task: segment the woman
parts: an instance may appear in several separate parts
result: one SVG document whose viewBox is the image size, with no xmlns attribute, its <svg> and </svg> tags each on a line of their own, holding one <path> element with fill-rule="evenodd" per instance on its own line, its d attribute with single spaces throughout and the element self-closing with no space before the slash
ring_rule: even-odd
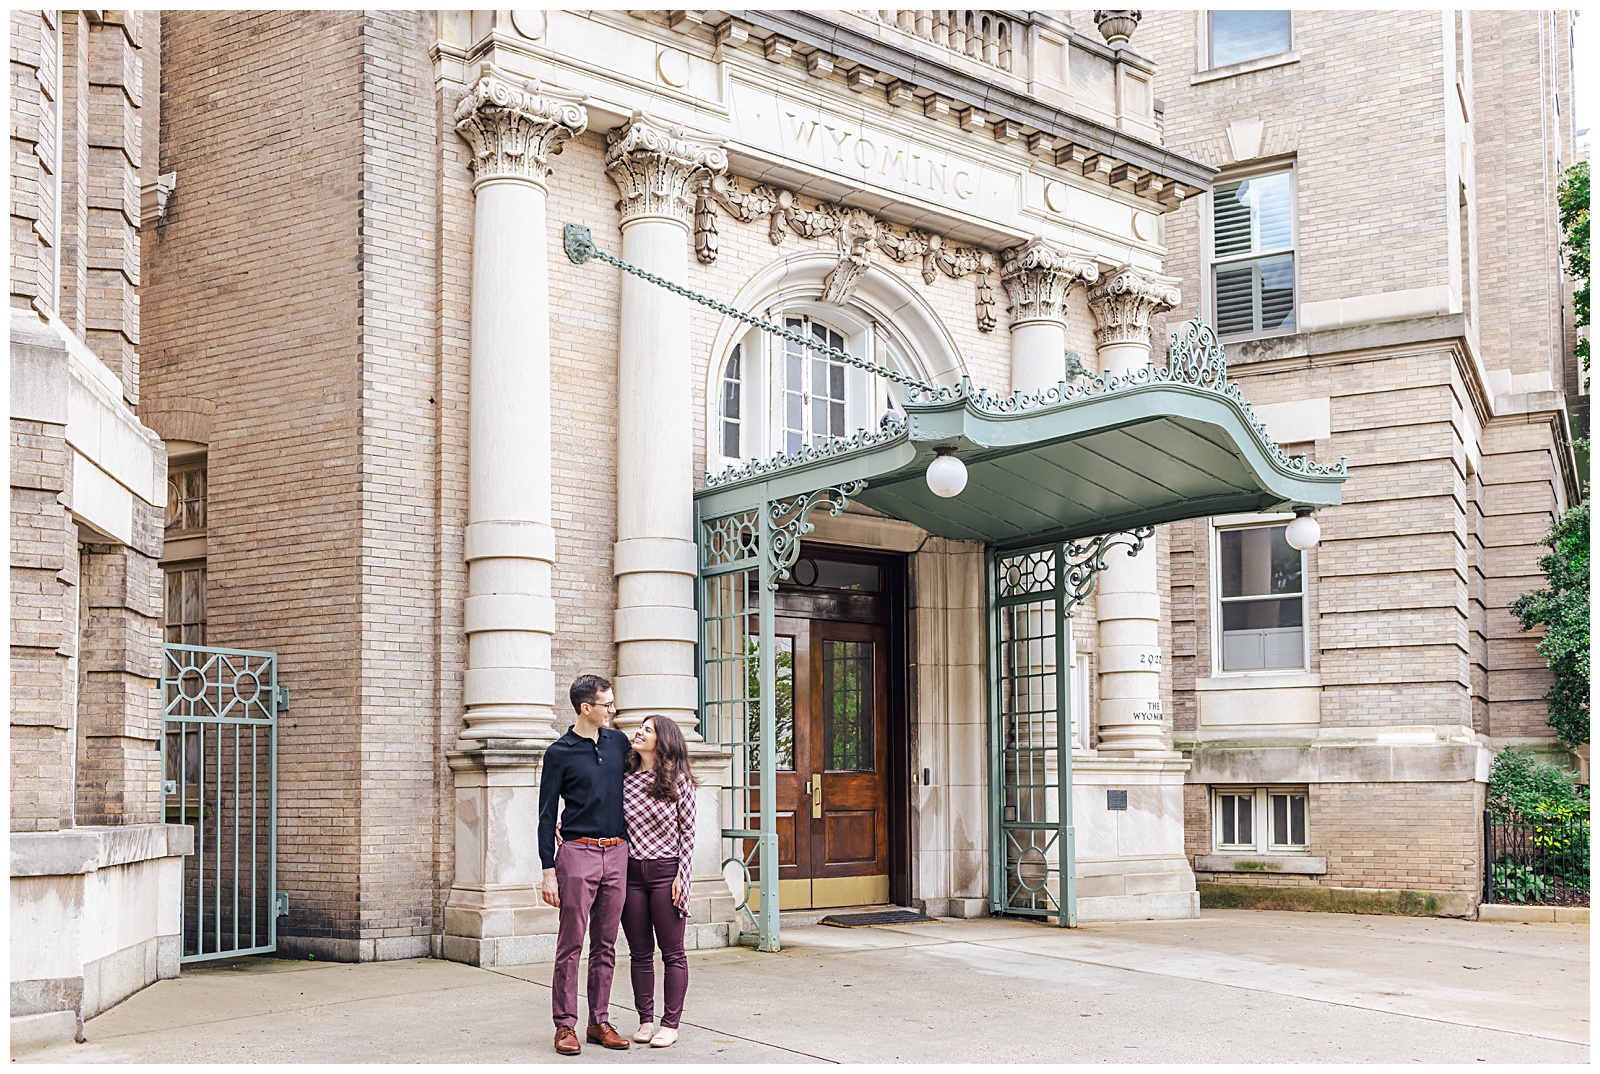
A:
<svg viewBox="0 0 1600 1074">
<path fill-rule="evenodd" d="M 633 1041 L 668 1048 L 677 1040 L 688 976 L 684 940 L 688 909 L 695 820 L 695 785 L 682 732 L 672 720 L 652 714 L 635 733 L 625 766 L 624 809 L 629 835 L 628 879 L 622 924 L 630 949 L 632 986 L 641 1023 Z M 664 970 L 664 1006 L 659 1030 L 654 1023 L 654 947 L 660 945 Z"/>
</svg>

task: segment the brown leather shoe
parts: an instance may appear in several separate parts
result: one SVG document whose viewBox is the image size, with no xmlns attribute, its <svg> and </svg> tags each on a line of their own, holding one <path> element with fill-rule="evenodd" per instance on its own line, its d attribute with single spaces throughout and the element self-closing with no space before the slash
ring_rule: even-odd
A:
<svg viewBox="0 0 1600 1074">
<path fill-rule="evenodd" d="M 597 1025 L 587 1026 L 586 1035 L 587 1040 L 592 1043 L 597 1043 L 609 1049 L 618 1050 L 627 1050 L 630 1046 L 629 1041 L 618 1033 L 609 1022 L 604 1022 Z"/>
<path fill-rule="evenodd" d="M 579 1055 L 582 1047 L 577 1037 L 574 1026 L 559 1026 L 555 1028 L 554 1046 L 556 1051 L 563 1055 Z"/>
</svg>

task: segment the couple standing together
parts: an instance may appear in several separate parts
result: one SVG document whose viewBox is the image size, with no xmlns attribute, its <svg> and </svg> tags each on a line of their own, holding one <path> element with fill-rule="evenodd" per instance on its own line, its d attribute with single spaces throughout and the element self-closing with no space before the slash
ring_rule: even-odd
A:
<svg viewBox="0 0 1600 1074">
<path fill-rule="evenodd" d="M 615 961 L 615 939 L 620 920 L 630 948 L 632 986 L 640 1025 L 632 1041 L 665 1048 L 676 1042 L 688 977 L 684 938 L 688 909 L 695 820 L 694 781 L 682 732 L 669 718 L 648 715 L 631 739 L 608 725 L 616 710 L 611 683 L 597 675 L 581 675 L 570 688 L 576 718 L 572 727 L 546 750 L 540 782 L 538 840 L 543 872 L 542 899 L 560 911 L 552 1000 L 557 1053 L 579 1055 L 582 1046 L 576 1032 L 578 965 L 586 932 L 589 937 L 586 1040 L 613 1049 L 628 1049 L 630 1043 L 611 1026 L 608 1008 Z M 659 1030 L 654 1023 L 654 946 L 662 949 L 665 1003 Z"/>
</svg>

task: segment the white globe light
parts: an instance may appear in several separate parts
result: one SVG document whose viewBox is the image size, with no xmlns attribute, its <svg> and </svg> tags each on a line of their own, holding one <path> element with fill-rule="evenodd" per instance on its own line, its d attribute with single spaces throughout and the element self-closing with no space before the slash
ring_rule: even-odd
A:
<svg viewBox="0 0 1600 1074">
<path fill-rule="evenodd" d="M 1311 515 L 1307 514 L 1296 518 L 1288 524 L 1285 534 L 1286 541 L 1292 548 L 1303 551 L 1316 547 L 1320 540 L 1320 525 Z"/>
<path fill-rule="evenodd" d="M 956 496 L 965 488 L 968 478 L 967 468 L 963 462 L 952 454 L 941 454 L 929 464 L 926 474 L 926 480 L 930 489 L 934 494 L 943 498 L 950 498 Z"/>
</svg>

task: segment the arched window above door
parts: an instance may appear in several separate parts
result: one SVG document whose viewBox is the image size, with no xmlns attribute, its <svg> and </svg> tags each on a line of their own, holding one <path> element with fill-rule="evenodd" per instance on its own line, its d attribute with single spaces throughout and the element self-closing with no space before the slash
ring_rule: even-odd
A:
<svg viewBox="0 0 1600 1074">
<path fill-rule="evenodd" d="M 863 428 L 877 428 L 886 411 L 901 409 L 901 389 L 868 372 L 801 344 L 753 330 L 735 342 L 723 364 L 718 393 L 717 434 L 713 439 L 713 452 L 723 464 L 782 454 L 792 455 L 835 438 L 851 436 Z M 886 328 L 852 311 L 814 310 L 805 304 L 774 312 L 772 319 L 790 331 L 877 364 L 909 372 L 905 350 Z"/>
</svg>

